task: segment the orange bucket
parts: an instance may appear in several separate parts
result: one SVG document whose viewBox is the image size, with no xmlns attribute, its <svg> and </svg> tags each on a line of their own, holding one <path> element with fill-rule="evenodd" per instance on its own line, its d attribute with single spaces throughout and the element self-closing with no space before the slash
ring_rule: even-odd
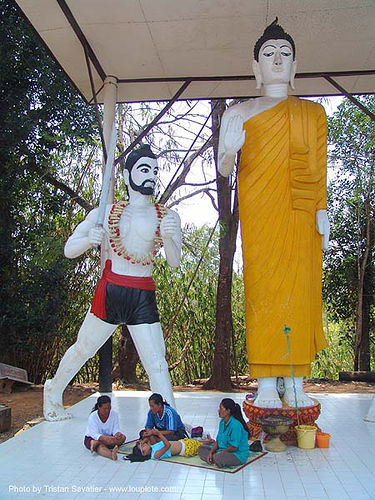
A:
<svg viewBox="0 0 375 500">
<path fill-rule="evenodd" d="M 330 435 L 329 433 L 317 432 L 316 435 L 316 446 L 319 448 L 329 448 L 330 439 Z"/>
</svg>

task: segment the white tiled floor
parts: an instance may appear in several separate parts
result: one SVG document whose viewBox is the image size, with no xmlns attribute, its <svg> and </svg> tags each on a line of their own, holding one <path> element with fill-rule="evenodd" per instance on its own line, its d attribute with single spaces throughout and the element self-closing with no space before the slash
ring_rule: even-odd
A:
<svg viewBox="0 0 375 500">
<path fill-rule="evenodd" d="M 71 409 L 75 419 L 56 423 L 44 422 L 0 445 L 0 499 L 38 500 L 42 499 L 102 499 L 177 500 L 207 500 L 232 499 L 237 500 L 330 499 L 375 499 L 375 423 L 365 423 L 363 419 L 370 405 L 372 394 L 320 394 L 313 396 L 322 403 L 322 413 L 318 421 L 321 428 L 332 435 L 330 449 L 303 450 L 290 446 L 285 453 L 271 453 L 235 474 L 226 473 L 161 462 L 128 463 L 122 460 L 115 462 L 89 453 L 83 446 L 82 442 L 88 416 L 97 396 L 93 396 L 80 402 Z M 203 425 L 204 429 L 216 434 L 218 423 L 217 408 L 222 397 L 231 397 L 241 404 L 245 394 L 225 394 L 214 392 L 194 393 L 176 393 L 177 407 L 185 421 L 194 425 Z M 118 411 L 122 428 L 129 439 L 135 438 L 139 429 L 143 427 L 148 406 L 148 392 L 125 391 L 112 393 L 114 408 Z"/>
</svg>

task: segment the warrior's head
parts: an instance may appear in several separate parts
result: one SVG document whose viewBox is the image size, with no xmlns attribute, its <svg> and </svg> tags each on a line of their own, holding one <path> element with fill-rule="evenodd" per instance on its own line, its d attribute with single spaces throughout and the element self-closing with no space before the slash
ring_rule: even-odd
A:
<svg viewBox="0 0 375 500">
<path fill-rule="evenodd" d="M 158 172 L 158 167 L 156 157 L 149 145 L 143 144 L 137 149 L 131 152 L 127 157 L 125 162 L 124 175 L 126 185 L 135 191 L 137 191 L 144 195 L 153 195 L 156 183 L 156 179 Z"/>
</svg>

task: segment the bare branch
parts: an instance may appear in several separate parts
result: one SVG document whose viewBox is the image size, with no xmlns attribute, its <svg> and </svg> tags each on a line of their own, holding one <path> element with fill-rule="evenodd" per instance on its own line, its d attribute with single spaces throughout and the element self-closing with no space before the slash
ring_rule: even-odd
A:
<svg viewBox="0 0 375 500">
<path fill-rule="evenodd" d="M 212 180 L 200 183 L 185 183 L 184 186 L 191 186 L 198 187 L 215 183 L 216 181 L 216 179 L 212 179 Z"/>
<path fill-rule="evenodd" d="M 94 207 L 80 196 L 79 194 L 74 191 L 68 186 L 55 178 L 49 174 L 42 175 L 45 180 L 49 183 L 67 194 L 70 198 L 87 211 L 91 211 Z"/>
<path fill-rule="evenodd" d="M 210 190 L 207 190 L 206 194 L 208 195 L 211 200 L 211 202 L 215 210 L 218 211 L 218 207 L 216 203 L 216 201 L 212 194 L 211 194 Z"/>
<path fill-rule="evenodd" d="M 91 211 L 94 207 L 84 199 L 75 191 L 68 186 L 51 175 L 51 174 L 43 172 L 42 170 L 35 166 L 29 168 L 34 172 L 35 172 L 48 183 L 59 189 L 68 195 L 71 199 L 71 200 L 75 202 L 87 211 Z"/>
<path fill-rule="evenodd" d="M 207 188 L 203 188 L 205 189 L 201 189 L 188 194 L 168 204 L 168 208 L 170 208 L 198 194 L 202 193 L 209 194 Z"/>
<path fill-rule="evenodd" d="M 161 203 L 165 203 L 178 188 L 185 183 L 186 177 L 190 170 L 192 164 L 196 158 L 205 152 L 208 148 L 212 146 L 213 139 L 212 135 L 200 148 L 189 156 L 184 163 L 182 171 L 175 180 L 170 186 L 167 191 L 164 192 L 160 199 Z"/>
<path fill-rule="evenodd" d="M 180 356 L 175 362 L 168 366 L 168 370 L 171 371 L 179 365 L 185 358 L 188 352 L 188 349 L 192 341 L 192 339 L 193 338 L 189 337 L 182 350 Z"/>
</svg>

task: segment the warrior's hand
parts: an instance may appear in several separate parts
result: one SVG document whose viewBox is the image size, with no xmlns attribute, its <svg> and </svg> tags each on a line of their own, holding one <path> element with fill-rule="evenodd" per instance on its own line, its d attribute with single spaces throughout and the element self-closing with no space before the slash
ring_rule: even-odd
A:
<svg viewBox="0 0 375 500">
<path fill-rule="evenodd" d="M 102 241 L 105 232 L 103 228 L 101 227 L 94 227 L 89 230 L 88 237 L 89 242 L 92 247 L 96 247 L 100 245 Z"/>
<path fill-rule="evenodd" d="M 178 224 L 176 218 L 170 213 L 166 215 L 165 215 L 162 220 L 160 226 L 160 233 L 162 238 L 165 239 L 170 239 L 177 234 L 179 227 L 178 229 Z"/>
<path fill-rule="evenodd" d="M 245 141 L 245 132 L 243 129 L 243 120 L 241 115 L 235 115 L 229 118 L 228 122 L 224 136 L 224 153 L 230 155 L 236 155 L 237 153 L 242 147 Z"/>
<path fill-rule="evenodd" d="M 322 246 L 323 250 L 327 250 L 328 248 L 329 239 L 330 233 L 330 227 L 328 218 L 326 210 L 318 210 L 316 213 L 316 228 L 319 234 L 323 236 Z"/>
</svg>

